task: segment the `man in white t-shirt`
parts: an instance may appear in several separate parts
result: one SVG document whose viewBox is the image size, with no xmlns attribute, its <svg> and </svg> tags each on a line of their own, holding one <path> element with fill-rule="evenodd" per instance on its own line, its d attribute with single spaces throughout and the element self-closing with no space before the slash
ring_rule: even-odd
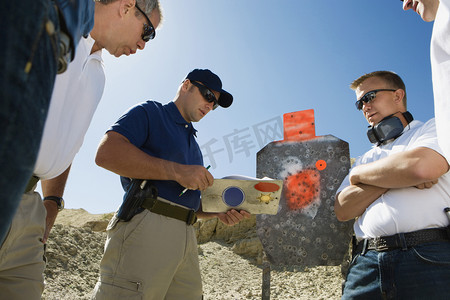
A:
<svg viewBox="0 0 450 300">
<path fill-rule="evenodd" d="M 57 76 L 34 173 L 15 215 L 8 234 L 0 249 L 0 299 L 40 299 L 44 286 L 43 273 L 45 266 L 43 259 L 44 253 L 44 245 L 58 213 L 64 206 L 62 198 L 65 185 L 72 161 L 82 144 L 84 137 L 104 89 L 105 77 L 101 53 L 103 48 L 116 57 L 133 54 L 145 48 L 145 43 L 155 37 L 155 29 L 160 24 L 161 14 L 158 0 L 96 0 L 95 9 L 95 25 L 89 36 L 81 39 L 77 47 L 75 57 L 65 73 Z M 43 202 L 39 193 L 34 191 L 38 179 L 42 180 Z"/>
<path fill-rule="evenodd" d="M 420 298 L 443 299 L 448 296 L 448 284 L 450 280 L 450 249 L 449 220 L 444 212 L 445 207 L 450 207 L 450 184 L 449 165 L 438 144 L 435 131 L 434 118 L 425 123 L 414 120 L 412 116 L 406 109 L 406 90 L 403 81 L 397 74 L 387 71 L 377 71 L 362 76 L 354 81 L 350 87 L 356 92 L 356 106 L 363 114 L 370 125 L 367 135 L 375 145 L 367 152 L 357 159 L 349 174 L 342 183 L 336 194 L 335 211 L 337 218 L 341 221 L 355 219 L 354 228 L 356 239 L 353 250 L 353 260 L 349 269 L 342 299 L 401 299 Z"/>
<path fill-rule="evenodd" d="M 430 53 L 431 60 L 435 110 L 436 126 L 437 134 L 439 143 L 446 157 L 450 157 L 450 140 L 449 136 L 450 128 L 450 63 L 450 0 L 407 0 L 403 2 L 403 9 L 406 10 L 412 9 L 421 16 L 424 21 L 429 22 L 434 21 Z"/>
</svg>

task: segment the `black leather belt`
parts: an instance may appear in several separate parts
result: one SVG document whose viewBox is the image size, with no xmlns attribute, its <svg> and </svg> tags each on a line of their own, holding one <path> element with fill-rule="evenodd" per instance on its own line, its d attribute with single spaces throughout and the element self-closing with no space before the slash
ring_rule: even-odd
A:
<svg viewBox="0 0 450 300">
<path fill-rule="evenodd" d="M 417 231 L 397 234 L 389 236 L 380 237 L 369 239 L 365 239 L 359 242 L 356 247 L 355 254 L 360 254 L 364 255 L 368 250 L 374 250 L 381 252 L 388 251 L 401 248 L 401 249 L 405 249 L 422 244 L 437 241 L 450 241 L 450 237 L 449 228 L 433 228 L 431 229 L 425 229 Z"/>
<path fill-rule="evenodd" d="M 142 207 L 145 208 L 154 213 L 162 215 L 180 220 L 184 222 L 188 225 L 192 225 L 197 221 L 197 217 L 195 211 L 191 209 L 184 208 L 179 206 L 172 205 L 163 201 L 158 200 L 153 198 L 147 198 L 143 200 Z"/>
</svg>

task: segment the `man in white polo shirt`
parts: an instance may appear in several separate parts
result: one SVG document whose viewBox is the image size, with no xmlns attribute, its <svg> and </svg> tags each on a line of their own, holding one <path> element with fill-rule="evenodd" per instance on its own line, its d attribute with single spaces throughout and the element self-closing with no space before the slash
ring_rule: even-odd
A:
<svg viewBox="0 0 450 300">
<path fill-rule="evenodd" d="M 434 21 L 430 53 L 431 59 L 435 112 L 437 134 L 439 143 L 446 157 L 450 157 L 450 140 L 449 136 L 450 128 L 450 52 L 450 0 L 403 0 L 403 10 L 413 9 L 426 22 Z"/>
<path fill-rule="evenodd" d="M 449 165 L 437 143 L 434 118 L 425 123 L 414 120 L 412 116 L 406 109 L 406 90 L 403 81 L 397 74 L 387 71 L 377 71 L 362 76 L 354 81 L 350 87 L 355 90 L 357 99 L 356 103 L 357 109 L 362 111 L 369 124 L 368 137 L 374 145 L 369 151 L 357 159 L 349 174 L 342 183 L 336 194 L 335 211 L 337 218 L 341 221 L 355 219 L 354 228 L 356 239 L 353 250 L 353 261 L 349 268 L 342 299 L 443 299 L 447 299 L 450 279 L 450 244 L 449 221 L 444 211 L 450 204 L 450 184 Z"/>
<path fill-rule="evenodd" d="M 158 0 L 97 0 L 95 6 L 95 25 L 88 38 L 81 38 L 77 48 L 75 57 L 65 73 L 57 76 L 34 173 L 12 222 L 9 233 L 0 249 L 0 296 L 4 299 L 40 299 L 44 287 L 43 274 L 45 264 L 43 260 L 45 243 L 58 211 L 63 208 L 62 194 L 72 161 L 82 144 L 84 136 L 103 92 L 105 77 L 101 53 L 103 48 L 116 57 L 135 53 L 139 49 L 144 49 L 145 43 L 155 37 L 155 28 L 160 24 L 161 14 Z M 38 179 L 42 180 L 43 201 L 38 193 L 34 191 Z"/>
</svg>

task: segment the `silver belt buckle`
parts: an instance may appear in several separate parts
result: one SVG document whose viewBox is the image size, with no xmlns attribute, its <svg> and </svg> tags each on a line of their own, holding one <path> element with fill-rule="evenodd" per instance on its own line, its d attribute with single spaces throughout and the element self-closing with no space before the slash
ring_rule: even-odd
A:
<svg viewBox="0 0 450 300">
<path fill-rule="evenodd" d="M 389 250 L 388 246 L 385 239 L 384 239 L 380 237 L 376 237 L 374 240 L 376 251 L 380 251 L 380 252 L 384 251 Z"/>
</svg>

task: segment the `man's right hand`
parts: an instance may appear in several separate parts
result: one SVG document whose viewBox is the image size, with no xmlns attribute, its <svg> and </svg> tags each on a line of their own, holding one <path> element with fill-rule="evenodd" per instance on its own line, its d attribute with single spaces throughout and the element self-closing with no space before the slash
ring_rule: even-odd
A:
<svg viewBox="0 0 450 300">
<path fill-rule="evenodd" d="M 197 165 L 180 165 L 177 171 L 178 176 L 177 181 L 180 185 L 191 190 L 198 190 L 202 191 L 213 184 L 214 180 L 212 175 L 205 167 Z"/>
</svg>

